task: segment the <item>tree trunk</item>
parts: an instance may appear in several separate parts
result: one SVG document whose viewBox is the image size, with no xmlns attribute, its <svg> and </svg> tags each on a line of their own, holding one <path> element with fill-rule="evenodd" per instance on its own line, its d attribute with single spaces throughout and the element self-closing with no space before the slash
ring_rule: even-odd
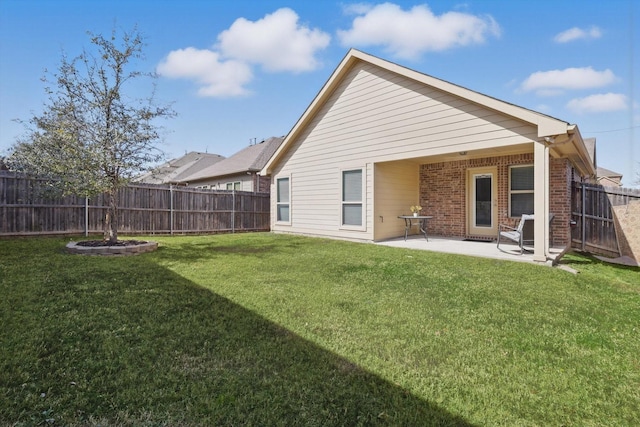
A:
<svg viewBox="0 0 640 427">
<path fill-rule="evenodd" d="M 107 193 L 108 198 L 109 202 L 105 218 L 103 239 L 111 244 L 115 244 L 117 242 L 118 232 L 117 234 L 118 224 L 118 219 L 117 215 L 118 205 L 118 192 L 117 188 L 111 188 Z"/>
</svg>

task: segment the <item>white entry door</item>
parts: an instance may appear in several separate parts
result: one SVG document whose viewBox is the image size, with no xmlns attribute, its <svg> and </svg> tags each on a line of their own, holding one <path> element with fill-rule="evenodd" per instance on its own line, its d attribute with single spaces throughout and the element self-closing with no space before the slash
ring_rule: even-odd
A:
<svg viewBox="0 0 640 427">
<path fill-rule="evenodd" d="M 469 169 L 467 177 L 467 234 L 473 236 L 497 236 L 497 169 L 493 167 Z"/>
</svg>

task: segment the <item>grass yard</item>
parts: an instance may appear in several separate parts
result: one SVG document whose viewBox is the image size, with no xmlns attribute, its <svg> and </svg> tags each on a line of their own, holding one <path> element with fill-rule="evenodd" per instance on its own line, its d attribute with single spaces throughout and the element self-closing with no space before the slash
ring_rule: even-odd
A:
<svg viewBox="0 0 640 427">
<path fill-rule="evenodd" d="M 0 426 L 54 425 L 195 426 L 330 426 L 381 425 L 414 426 L 443 425 L 474 426 L 623 426 L 640 425 L 640 269 L 603 264 L 584 255 L 567 255 L 564 262 L 581 272 L 577 275 L 541 266 L 320 239 L 268 234 L 247 234 L 192 237 L 162 237 L 157 252 L 131 257 L 88 257 L 63 254 L 64 238 L 0 240 Z"/>
</svg>

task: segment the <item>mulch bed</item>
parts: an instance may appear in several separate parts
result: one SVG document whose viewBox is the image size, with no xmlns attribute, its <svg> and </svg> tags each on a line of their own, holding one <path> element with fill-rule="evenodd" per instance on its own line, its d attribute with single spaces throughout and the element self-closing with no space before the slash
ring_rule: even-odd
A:
<svg viewBox="0 0 640 427">
<path fill-rule="evenodd" d="M 86 241 L 80 241 L 76 243 L 77 246 L 92 247 L 111 247 L 115 246 L 122 247 L 131 246 L 135 246 L 147 243 L 147 241 L 131 240 L 118 240 L 114 243 L 110 243 L 109 241 L 105 240 L 90 240 Z"/>
</svg>

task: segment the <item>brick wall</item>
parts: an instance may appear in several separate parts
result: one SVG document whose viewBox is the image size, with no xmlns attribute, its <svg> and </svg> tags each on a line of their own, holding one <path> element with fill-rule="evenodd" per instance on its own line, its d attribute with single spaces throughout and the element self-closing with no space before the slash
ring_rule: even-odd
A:
<svg viewBox="0 0 640 427">
<path fill-rule="evenodd" d="M 562 247 L 567 246 L 570 242 L 571 199 L 571 188 L 573 176 L 573 169 L 570 163 L 567 159 L 550 159 L 550 190 L 549 211 L 555 215 L 551 227 L 554 245 Z"/>
<path fill-rule="evenodd" d="M 509 167 L 515 165 L 534 164 L 533 153 L 525 154 L 455 161 L 422 165 L 420 171 L 420 203 L 426 211 L 433 214 L 434 218 L 429 221 L 430 232 L 436 235 L 463 237 L 466 232 L 466 173 L 468 168 L 497 166 L 498 206 L 498 223 L 515 226 L 520 218 L 509 218 Z M 569 244 L 569 222 L 571 214 L 571 183 L 572 169 L 567 159 L 550 159 L 550 212 L 556 214 L 552 227 L 554 242 L 557 246 Z"/>
</svg>

